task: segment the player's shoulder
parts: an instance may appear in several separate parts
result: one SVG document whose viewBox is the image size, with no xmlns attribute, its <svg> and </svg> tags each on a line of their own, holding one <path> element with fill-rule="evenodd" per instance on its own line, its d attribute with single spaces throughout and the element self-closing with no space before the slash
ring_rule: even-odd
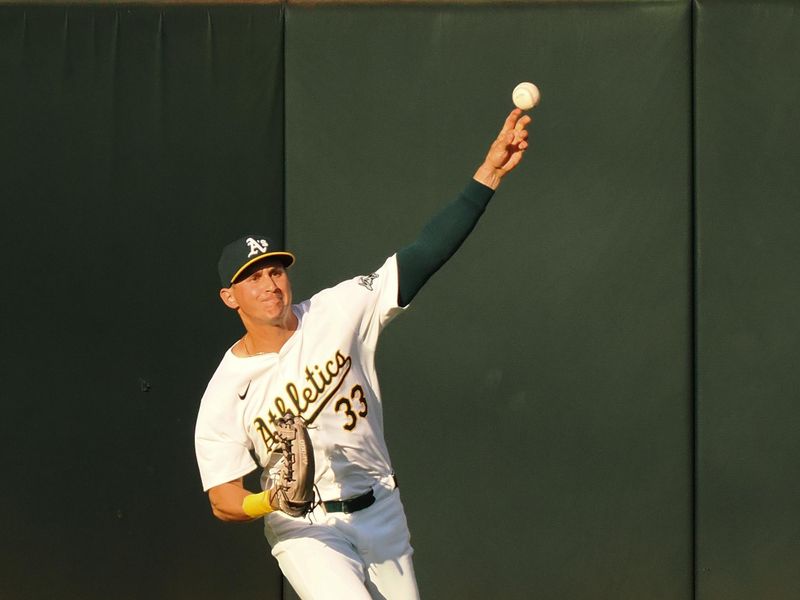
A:
<svg viewBox="0 0 800 600">
<path fill-rule="evenodd" d="M 237 358 L 232 351 L 233 345 L 224 352 L 216 369 L 211 379 L 211 382 L 227 379 L 234 375 L 239 370 Z"/>
<path fill-rule="evenodd" d="M 312 304 L 316 301 L 332 296 L 355 293 L 360 294 L 374 292 L 381 287 L 388 281 L 396 279 L 397 275 L 396 256 L 393 254 L 386 259 L 377 269 L 366 271 L 348 278 L 328 288 L 321 290 L 309 300 Z"/>
<path fill-rule="evenodd" d="M 237 390 L 248 383 L 252 377 L 250 369 L 246 368 L 246 359 L 241 359 L 235 356 L 229 348 L 225 353 L 208 383 L 205 391 L 201 400 L 201 408 L 211 406 L 218 406 L 236 398 Z"/>
</svg>

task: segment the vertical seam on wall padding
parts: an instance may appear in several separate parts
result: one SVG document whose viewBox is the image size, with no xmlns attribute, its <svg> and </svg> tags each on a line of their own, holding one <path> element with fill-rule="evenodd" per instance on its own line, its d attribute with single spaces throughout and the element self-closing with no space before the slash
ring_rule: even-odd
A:
<svg viewBox="0 0 800 600">
<path fill-rule="evenodd" d="M 96 21 L 96 14 L 93 9 L 90 15 L 89 24 L 90 22 L 91 40 L 91 52 L 93 72 L 96 76 L 98 70 L 102 67 L 98 67 L 99 62 L 98 37 L 98 29 Z"/>
<path fill-rule="evenodd" d="M 286 0 L 282 0 L 280 11 L 280 36 L 281 54 L 280 79 L 282 87 L 281 99 L 282 109 L 282 123 L 281 140 L 283 155 L 282 159 L 283 163 L 281 176 L 282 197 L 282 246 L 287 248 L 288 238 L 287 232 L 288 222 L 287 216 L 288 208 L 287 171 L 287 146 L 286 142 L 287 120 L 286 102 L 287 90 L 286 63 L 286 44 L 287 38 L 286 15 L 287 11 Z M 281 569 L 279 569 L 280 577 L 280 600 L 286 600 L 288 582 Z"/>
<path fill-rule="evenodd" d="M 283 247 L 286 247 L 288 240 L 288 219 L 287 215 L 288 211 L 287 168 L 287 108 L 286 103 L 287 89 L 286 66 L 286 42 L 287 38 L 286 25 L 287 21 L 286 16 L 287 11 L 286 0 L 281 1 L 280 15 L 281 27 L 280 26 L 281 38 L 281 73 L 282 93 L 281 97 L 282 109 L 282 129 L 281 133 L 282 141 L 283 158 L 282 181 L 283 196 L 282 217 L 282 241 Z"/>
<path fill-rule="evenodd" d="M 697 366 L 698 354 L 698 248 L 697 225 L 697 198 L 696 179 L 697 175 L 696 155 L 696 13 L 697 9 L 696 0 L 691 0 L 690 5 L 690 92 L 691 99 L 690 110 L 690 155 L 691 161 L 690 184 L 690 252 L 691 262 L 690 266 L 691 282 L 690 292 L 691 328 L 691 467 L 691 546 L 690 550 L 691 562 L 690 567 L 691 595 L 693 600 L 697 599 L 697 519 L 698 505 L 697 494 L 698 472 L 698 370 Z"/>
<path fill-rule="evenodd" d="M 69 11 L 68 7 L 64 7 L 64 17 L 62 31 L 62 41 L 66 47 L 69 25 Z"/>
<path fill-rule="evenodd" d="M 206 90 L 207 93 L 212 94 L 216 92 L 215 52 L 214 43 L 214 34 L 212 18 L 209 7 L 206 10 L 206 38 L 204 47 L 205 47 L 206 57 L 206 72 L 209 73 L 211 90 Z"/>
<path fill-rule="evenodd" d="M 93 9 L 89 16 L 89 26 L 91 45 L 91 55 L 92 74 L 96 77 L 99 69 L 98 64 L 98 29 L 96 21 L 96 14 Z"/>
<path fill-rule="evenodd" d="M 111 120 L 112 124 L 110 152 L 111 152 L 111 172 L 109 175 L 109 181 L 111 182 L 113 199 L 116 200 L 118 188 L 117 184 L 118 178 L 120 146 L 118 142 L 118 101 L 120 84 L 119 79 L 119 55 L 120 23 L 120 10 L 118 7 L 114 12 L 114 20 L 111 44 L 111 110 Z"/>
<path fill-rule="evenodd" d="M 158 100 L 157 113 L 160 137 L 159 144 L 163 149 L 165 135 L 165 121 L 164 116 L 165 112 L 166 90 L 167 85 L 165 79 L 165 62 L 164 23 L 164 10 L 162 7 L 159 12 L 158 25 L 157 48 L 157 61 L 156 85 L 158 86 L 157 93 Z"/>
<path fill-rule="evenodd" d="M 69 7 L 64 8 L 63 22 L 61 34 L 62 44 L 62 51 L 61 56 L 62 60 L 61 69 L 61 77 L 57 84 L 59 87 L 58 93 L 63 97 L 64 90 L 68 87 L 67 80 L 69 77 L 70 63 L 68 43 L 69 29 Z"/>
</svg>

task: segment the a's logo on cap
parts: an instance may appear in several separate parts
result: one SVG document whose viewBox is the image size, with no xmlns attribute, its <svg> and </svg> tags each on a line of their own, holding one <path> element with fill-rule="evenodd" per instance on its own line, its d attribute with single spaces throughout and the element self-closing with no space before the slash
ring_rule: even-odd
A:
<svg viewBox="0 0 800 600">
<path fill-rule="evenodd" d="M 248 246 L 249 246 L 250 250 L 248 257 L 249 258 L 255 255 L 266 253 L 268 248 L 268 242 L 264 239 L 256 240 L 252 238 L 247 238 L 245 241 Z"/>
</svg>

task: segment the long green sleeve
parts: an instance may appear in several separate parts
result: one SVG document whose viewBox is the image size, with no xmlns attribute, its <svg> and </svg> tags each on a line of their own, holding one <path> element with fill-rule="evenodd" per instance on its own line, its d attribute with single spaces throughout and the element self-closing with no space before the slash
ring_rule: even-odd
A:
<svg viewBox="0 0 800 600">
<path fill-rule="evenodd" d="M 399 285 L 398 301 L 400 306 L 408 305 L 425 283 L 458 249 L 474 228 L 495 191 L 471 179 L 462 192 L 430 220 L 423 228 L 419 236 L 415 241 L 401 249 L 397 254 Z"/>
</svg>

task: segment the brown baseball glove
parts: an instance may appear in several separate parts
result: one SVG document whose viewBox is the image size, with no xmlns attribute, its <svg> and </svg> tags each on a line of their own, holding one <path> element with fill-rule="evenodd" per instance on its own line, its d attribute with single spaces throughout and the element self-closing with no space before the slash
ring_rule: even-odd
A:
<svg viewBox="0 0 800 600">
<path fill-rule="evenodd" d="M 282 417 L 278 419 L 275 434 L 279 441 L 276 451 L 282 454 L 283 460 L 268 496 L 273 509 L 280 510 L 293 517 L 301 517 L 312 511 L 315 505 L 314 487 L 315 469 L 313 449 L 305 421 L 300 417 L 288 412 Z"/>
</svg>

